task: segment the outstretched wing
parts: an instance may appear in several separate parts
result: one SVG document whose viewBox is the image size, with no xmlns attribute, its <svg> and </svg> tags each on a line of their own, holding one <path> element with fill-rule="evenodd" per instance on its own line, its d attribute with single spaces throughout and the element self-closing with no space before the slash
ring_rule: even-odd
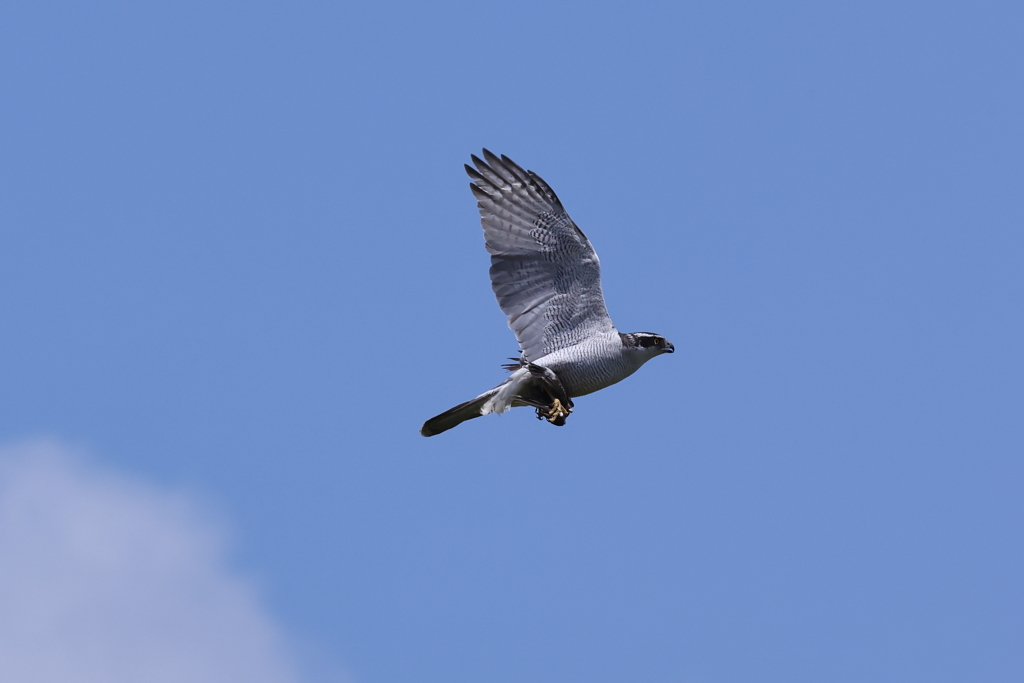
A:
<svg viewBox="0 0 1024 683">
<path fill-rule="evenodd" d="M 549 186 L 532 171 L 525 171 L 506 156 L 497 157 L 484 148 L 484 160 L 471 156 L 476 169 L 466 165 L 466 171 L 473 180 L 470 187 L 478 202 L 487 250 L 491 255 L 490 275 L 494 292 L 527 360 L 534 361 L 556 350 L 574 345 L 591 336 L 614 329 L 606 308 L 600 282 L 600 263 L 597 255 L 584 233 L 574 224 Z"/>
</svg>

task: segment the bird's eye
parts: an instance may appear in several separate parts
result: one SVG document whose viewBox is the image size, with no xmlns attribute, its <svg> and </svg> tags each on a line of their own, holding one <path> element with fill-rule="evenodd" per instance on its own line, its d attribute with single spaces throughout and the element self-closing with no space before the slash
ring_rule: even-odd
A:
<svg viewBox="0 0 1024 683">
<path fill-rule="evenodd" d="M 655 338 L 653 343 L 657 346 L 661 344 L 662 342 L 663 341 L 659 338 Z"/>
</svg>

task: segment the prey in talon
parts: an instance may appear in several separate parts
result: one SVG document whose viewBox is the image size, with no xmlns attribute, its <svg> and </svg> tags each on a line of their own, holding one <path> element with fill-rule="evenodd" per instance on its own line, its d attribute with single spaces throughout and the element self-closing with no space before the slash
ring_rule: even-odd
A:
<svg viewBox="0 0 1024 683">
<path fill-rule="evenodd" d="M 506 367 L 511 373 L 502 384 L 425 422 L 419 433 L 432 437 L 467 420 L 519 406 L 535 407 L 538 418 L 562 427 L 573 410 L 573 398 L 590 394 L 625 379 L 653 357 L 674 352 L 674 346 L 660 335 L 648 332 L 621 333 L 612 323 L 605 304 L 600 279 L 600 260 L 584 232 L 570 219 L 556 194 L 538 174 L 524 169 L 504 155 L 499 157 L 484 149 L 483 160 L 472 154 L 473 166 L 465 166 L 480 214 L 486 248 L 491 258 L 490 279 L 497 301 L 521 347 L 520 357 Z"/>
</svg>

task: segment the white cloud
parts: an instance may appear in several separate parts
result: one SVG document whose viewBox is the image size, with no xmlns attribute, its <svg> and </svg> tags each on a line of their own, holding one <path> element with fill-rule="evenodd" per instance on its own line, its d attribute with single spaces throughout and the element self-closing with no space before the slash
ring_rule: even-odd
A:
<svg viewBox="0 0 1024 683">
<path fill-rule="evenodd" d="M 0 449 L 0 681 L 97 683 L 206 682 L 286 683 L 300 680 L 297 665 L 283 633 L 263 608 L 251 583 L 229 569 L 224 557 L 224 538 L 221 528 L 188 497 L 86 465 L 84 460 L 55 442 L 36 442 Z"/>
</svg>

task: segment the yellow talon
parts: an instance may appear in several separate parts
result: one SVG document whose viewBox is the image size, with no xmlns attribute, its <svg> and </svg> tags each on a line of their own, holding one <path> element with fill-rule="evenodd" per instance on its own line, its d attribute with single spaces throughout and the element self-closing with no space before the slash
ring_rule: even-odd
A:
<svg viewBox="0 0 1024 683">
<path fill-rule="evenodd" d="M 564 407 L 559 399 L 555 398 L 550 409 L 545 416 L 548 421 L 553 423 L 560 419 L 567 417 L 571 413 L 571 409 Z"/>
</svg>

